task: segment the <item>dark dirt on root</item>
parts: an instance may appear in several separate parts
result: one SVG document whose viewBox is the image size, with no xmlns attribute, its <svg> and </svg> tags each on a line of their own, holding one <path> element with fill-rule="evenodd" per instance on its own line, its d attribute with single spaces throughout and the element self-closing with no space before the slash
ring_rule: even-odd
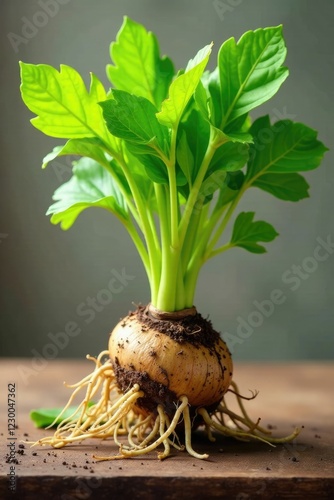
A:
<svg viewBox="0 0 334 500">
<path fill-rule="evenodd" d="M 195 346 L 203 346 L 208 348 L 212 348 L 216 344 L 220 337 L 218 332 L 214 330 L 211 321 L 203 318 L 201 314 L 197 313 L 194 315 L 173 321 L 174 320 L 166 320 L 156 319 L 149 315 L 148 307 L 138 306 L 137 310 L 129 313 L 130 318 L 136 317 L 142 324 L 143 330 L 152 328 L 158 332 L 166 335 L 178 343 L 189 343 Z"/>
<path fill-rule="evenodd" d="M 134 370 L 128 370 L 120 366 L 117 357 L 113 366 L 118 385 L 124 394 L 128 389 L 130 385 L 132 387 L 136 384 L 138 384 L 145 394 L 145 396 L 137 400 L 137 406 L 153 414 L 157 414 L 157 406 L 162 403 L 166 412 L 172 415 L 175 410 L 174 402 L 178 400 L 174 392 L 170 391 L 167 386 L 152 380 L 146 372 L 141 372 Z"/>
</svg>

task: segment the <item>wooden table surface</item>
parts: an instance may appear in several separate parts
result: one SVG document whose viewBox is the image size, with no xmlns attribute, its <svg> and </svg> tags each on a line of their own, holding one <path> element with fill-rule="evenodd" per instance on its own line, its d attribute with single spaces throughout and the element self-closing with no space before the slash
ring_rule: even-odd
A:
<svg viewBox="0 0 334 500">
<path fill-rule="evenodd" d="M 52 432 L 34 428 L 29 419 L 29 411 L 34 408 L 63 406 L 71 392 L 62 382 L 74 383 L 90 372 L 92 362 L 71 360 L 50 361 L 38 367 L 29 359 L 0 359 L 1 398 L 0 407 L 1 452 L 3 459 L 0 466 L 0 499 L 8 499 L 110 499 L 193 499 L 224 498 L 240 500 L 253 499 L 334 499 L 334 363 L 249 364 L 235 363 L 235 380 L 244 394 L 253 389 L 259 390 L 258 398 L 248 403 L 248 411 L 254 419 L 261 416 L 263 426 L 272 425 L 280 435 L 290 433 L 294 426 L 305 426 L 295 442 L 273 448 L 263 443 L 243 443 L 219 437 L 215 443 L 208 442 L 202 432 L 197 432 L 192 445 L 196 451 L 210 453 L 208 460 L 197 460 L 183 452 L 174 452 L 172 457 L 162 462 L 157 459 L 155 452 L 144 457 L 119 461 L 95 462 L 92 454 L 116 454 L 117 448 L 112 442 L 92 440 L 58 450 L 47 447 L 30 448 L 24 441 L 36 440 Z M 15 449 L 18 462 L 15 466 L 16 492 L 9 491 L 10 463 L 5 462 L 11 440 L 7 426 L 7 402 L 8 384 L 16 384 L 16 411 Z"/>
</svg>

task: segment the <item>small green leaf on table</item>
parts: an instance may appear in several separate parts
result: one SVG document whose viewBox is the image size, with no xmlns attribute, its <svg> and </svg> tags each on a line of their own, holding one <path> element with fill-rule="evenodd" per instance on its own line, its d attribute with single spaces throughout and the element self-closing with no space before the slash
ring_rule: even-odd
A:
<svg viewBox="0 0 334 500">
<path fill-rule="evenodd" d="M 76 411 L 77 407 L 71 406 L 66 410 L 65 410 L 60 418 L 61 419 L 57 419 L 58 415 L 62 412 L 62 408 L 40 408 L 31 410 L 30 415 L 31 420 L 32 420 L 37 428 L 45 428 L 52 425 L 52 424 L 57 425 L 64 420 L 71 417 Z M 88 407 L 92 406 L 94 403 L 89 401 Z"/>
</svg>

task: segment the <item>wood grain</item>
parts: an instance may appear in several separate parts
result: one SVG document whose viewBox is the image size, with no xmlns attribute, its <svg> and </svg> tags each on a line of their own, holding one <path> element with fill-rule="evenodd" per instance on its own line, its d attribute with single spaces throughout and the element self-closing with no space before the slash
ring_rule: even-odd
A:
<svg viewBox="0 0 334 500">
<path fill-rule="evenodd" d="M 195 434 L 193 445 L 196 451 L 209 453 L 209 459 L 204 461 L 197 460 L 182 452 L 175 452 L 171 458 L 160 463 L 155 452 L 147 456 L 119 461 L 97 462 L 92 458 L 93 454 L 115 454 L 118 448 L 109 441 L 100 442 L 93 440 L 59 450 L 48 448 L 31 448 L 25 441 L 36 440 L 51 431 L 37 430 L 29 420 L 29 411 L 34 408 L 64 406 L 71 391 L 62 382 L 74 383 L 91 371 L 91 361 L 50 361 L 36 372 L 30 359 L 1 359 L 0 364 L 1 397 L 0 408 L 1 442 L 0 499 L 94 499 L 178 499 L 229 498 L 239 500 L 254 499 L 334 499 L 334 363 L 236 364 L 234 371 L 236 381 L 244 394 L 249 395 L 249 390 L 259 389 L 258 398 L 248 403 L 249 414 L 255 419 L 260 415 L 263 426 L 272 425 L 277 436 L 290 433 L 294 426 L 305 426 L 295 443 L 271 447 L 265 444 L 238 442 L 217 436 L 217 443 L 209 443 L 200 430 Z M 16 494 L 8 490 L 9 465 L 5 459 L 8 450 L 7 413 L 7 383 L 16 383 L 17 411 L 16 450 L 21 442 L 23 455 L 18 455 Z"/>
</svg>

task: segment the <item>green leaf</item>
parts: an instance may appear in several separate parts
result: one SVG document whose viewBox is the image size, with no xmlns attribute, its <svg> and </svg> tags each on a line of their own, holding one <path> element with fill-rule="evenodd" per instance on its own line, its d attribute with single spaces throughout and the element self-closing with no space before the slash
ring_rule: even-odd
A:
<svg viewBox="0 0 334 500">
<path fill-rule="evenodd" d="M 282 26 L 247 31 L 236 44 L 234 37 L 228 40 L 219 48 L 218 63 L 220 79 L 220 100 L 222 121 L 219 128 L 223 129 L 227 124 L 265 102 L 275 94 L 288 75 L 287 68 L 282 67 L 286 54 L 285 44 L 282 35 Z M 216 83 L 214 89 L 216 90 Z"/>
<path fill-rule="evenodd" d="M 152 181 L 161 183 L 168 182 L 168 177 L 165 165 L 163 165 L 165 169 L 160 169 L 161 164 L 158 162 L 154 162 L 155 159 L 159 161 L 159 158 L 152 155 L 141 153 L 132 154 L 132 143 L 127 143 L 124 149 L 126 156 L 126 160 L 130 170 L 131 176 L 138 187 L 147 205 L 155 207 L 155 201 L 153 201 L 154 195 L 154 191 L 152 188 Z"/>
<path fill-rule="evenodd" d="M 43 160 L 42 168 L 46 168 L 49 162 L 53 161 L 57 157 L 69 155 L 76 155 L 93 159 L 109 171 L 112 170 L 115 177 L 116 176 L 126 192 L 131 193 L 129 186 L 123 171 L 116 160 L 112 159 L 109 154 L 104 152 L 104 144 L 99 138 L 85 138 L 83 139 L 71 139 L 64 145 L 55 147 L 52 152 L 47 155 Z"/>
<path fill-rule="evenodd" d="M 210 99 L 207 94 L 207 92 L 201 80 L 200 80 L 195 90 L 194 97 L 197 106 L 203 117 L 209 121 L 210 123 L 210 109 L 209 105 L 210 103 Z"/>
<path fill-rule="evenodd" d="M 208 170 L 209 175 L 218 170 L 232 171 L 236 171 L 242 169 L 248 161 L 249 155 L 249 147 L 247 144 L 243 144 L 232 142 L 227 142 L 218 148 L 215 153 L 210 163 Z"/>
<path fill-rule="evenodd" d="M 212 198 L 213 193 L 223 188 L 226 179 L 227 173 L 223 171 L 217 171 L 207 177 L 203 182 L 200 189 L 200 201 L 204 199 L 204 203 L 209 202 Z"/>
<path fill-rule="evenodd" d="M 318 140 L 316 131 L 300 123 L 295 123 L 289 120 L 278 121 L 273 125 L 270 124 L 269 118 L 266 116 L 255 121 L 251 128 L 251 132 L 254 137 L 254 144 L 250 146 L 250 160 L 248 166 L 247 177 L 252 183 L 252 178 L 257 177 L 266 173 L 292 173 L 311 170 L 317 168 L 320 164 L 324 154 L 327 150 L 323 143 Z"/>
<path fill-rule="evenodd" d="M 139 162 L 142 164 L 143 170 L 149 178 L 154 182 L 168 184 L 168 174 L 166 166 L 161 159 L 156 156 L 152 155 L 145 154 L 141 154 L 138 158 Z"/>
<path fill-rule="evenodd" d="M 192 108 L 186 120 L 181 122 L 179 128 L 179 139 L 177 147 L 177 160 L 188 181 L 190 185 L 194 182 L 203 159 L 210 139 L 210 126 L 208 122 L 196 108 Z"/>
<path fill-rule="evenodd" d="M 219 68 L 218 67 L 212 72 L 205 72 L 202 78 L 202 84 L 206 91 L 207 99 L 207 104 L 209 112 L 209 119 L 211 124 L 218 128 L 220 128 L 222 121 L 221 93 L 219 75 Z M 203 99 L 204 95 L 202 91 L 199 98 L 198 95 L 197 99 L 201 98 L 202 102 L 202 110 L 203 108 Z"/>
<path fill-rule="evenodd" d="M 227 134 L 215 127 L 211 126 L 211 141 L 215 144 L 216 148 L 228 142 L 233 142 L 237 143 L 246 144 L 253 142 L 253 138 L 251 134 L 244 132 L 235 132 L 231 134 Z"/>
<path fill-rule="evenodd" d="M 167 168 L 163 161 L 158 157 L 154 155 L 142 154 L 134 158 L 136 158 L 142 168 L 142 172 L 146 172 L 146 181 L 150 180 L 154 182 L 168 185 L 169 181 Z M 187 180 L 181 169 L 176 168 L 176 182 L 177 186 L 181 186 L 187 183 Z M 127 149 L 131 152 L 131 148 Z M 145 202 L 148 202 L 147 198 Z"/>
<path fill-rule="evenodd" d="M 179 123 L 187 104 L 194 93 L 209 59 L 212 48 L 212 44 L 206 46 L 198 52 L 194 59 L 190 60 L 184 73 L 178 76 L 171 84 L 169 88 L 169 95 L 167 99 L 163 101 L 161 111 L 157 114 L 157 118 L 161 124 L 177 129 Z"/>
<path fill-rule="evenodd" d="M 45 169 L 49 162 L 50 162 L 60 156 L 73 155 L 77 155 L 91 158 L 102 165 L 110 166 L 108 161 L 103 150 L 103 145 L 102 141 L 97 138 L 86 138 L 82 139 L 71 139 L 64 145 L 55 147 L 52 152 L 45 156 L 43 160 L 42 168 Z"/>
<path fill-rule="evenodd" d="M 63 408 L 40 408 L 31 410 L 30 415 L 31 420 L 32 420 L 37 428 L 45 428 L 51 426 L 52 424 L 57 425 L 64 420 L 70 417 L 74 414 L 77 409 L 78 408 L 74 406 L 70 406 L 67 410 L 65 410 L 61 417 L 57 419 L 58 415 L 62 412 Z M 93 402 L 88 402 L 88 408 L 95 404 Z"/>
<path fill-rule="evenodd" d="M 211 126 L 211 139 L 218 146 L 230 141 L 244 144 L 253 142 L 253 136 L 249 133 L 250 123 L 248 114 L 245 114 L 235 120 L 227 126 L 223 133 L 223 131 L 219 129 L 221 119 L 217 124 L 217 120 L 215 116 L 215 107 L 213 103 L 213 96 L 210 96 L 210 92 L 215 91 L 210 87 L 211 83 L 210 77 L 211 74 L 207 72 L 204 79 L 206 86 L 200 81 L 196 89 L 194 96 L 196 104 L 203 118 L 206 119 Z M 217 87 L 216 101 L 220 102 L 220 89 Z M 214 78 L 217 73 L 214 71 Z"/>
<path fill-rule="evenodd" d="M 238 215 L 235 221 L 232 234 L 231 245 L 241 247 L 253 253 L 266 253 L 266 248 L 258 244 L 258 242 L 271 242 L 278 234 L 270 223 L 259 221 L 253 222 L 254 212 L 243 212 Z"/>
<path fill-rule="evenodd" d="M 30 110 L 38 116 L 31 120 L 33 125 L 47 135 L 59 138 L 80 138 L 97 136 L 108 141 L 113 141 L 113 146 L 117 149 L 118 141 L 109 135 L 98 102 L 107 99 L 105 90 L 102 84 L 95 75 L 91 73 L 91 83 L 89 93 L 80 75 L 71 67 L 64 65 L 60 65 L 60 73 L 52 66 L 27 64 L 21 62 L 21 87 L 22 99 Z"/>
<path fill-rule="evenodd" d="M 177 161 L 182 171 L 183 172 L 190 187 L 192 186 L 192 179 L 194 167 L 194 156 L 188 144 L 187 137 L 185 130 L 182 130 L 179 141 L 177 146 L 176 155 Z"/>
<path fill-rule="evenodd" d="M 249 144 L 253 142 L 253 138 L 251 134 L 247 132 L 232 132 L 228 134 L 226 134 L 226 136 L 230 141 L 239 143 L 244 144 Z"/>
<path fill-rule="evenodd" d="M 216 207 L 217 209 L 221 208 L 232 201 L 236 197 L 244 182 L 244 173 L 240 170 L 236 171 L 230 171 L 226 172 L 226 176 L 225 181 L 223 185 L 220 189 L 219 199 L 218 199 Z"/>
<path fill-rule="evenodd" d="M 225 133 L 229 135 L 239 134 L 248 133 L 249 133 L 252 122 L 250 116 L 247 112 L 246 114 L 240 116 L 228 124 L 225 128 Z M 253 142 L 253 140 L 249 141 L 246 142 Z"/>
<path fill-rule="evenodd" d="M 252 185 L 261 189 L 269 193 L 282 200 L 291 201 L 295 202 L 310 196 L 308 192 L 309 186 L 304 177 L 298 173 L 276 174 L 269 173 L 262 175 L 253 182 Z"/>
<path fill-rule="evenodd" d="M 56 202 L 47 210 L 47 215 L 52 214 L 51 221 L 54 225 L 60 223 L 63 230 L 69 229 L 73 224 L 82 211 L 90 207 L 94 207 L 103 208 L 111 212 L 119 218 L 122 222 L 126 222 L 128 215 L 126 205 L 122 195 L 112 176 L 100 165 L 93 160 L 87 158 L 83 158 L 74 163 L 72 178 L 57 189 L 52 197 Z"/>
<path fill-rule="evenodd" d="M 158 42 L 154 34 L 146 30 L 142 25 L 135 22 L 125 16 L 123 24 L 117 36 L 116 42 L 113 42 L 110 47 L 110 55 L 115 65 L 107 65 L 107 75 L 112 84 L 118 89 L 144 97 L 149 100 L 159 109 L 162 100 L 166 97 L 169 85 L 174 75 L 174 69 L 172 61 L 166 56 L 160 58 Z"/>
<path fill-rule="evenodd" d="M 244 181 L 244 173 L 240 170 L 233 172 L 218 170 L 207 176 L 202 185 L 200 191 L 200 200 L 203 200 L 204 195 L 204 203 L 208 203 L 212 198 L 214 193 L 218 191 L 220 194 L 215 206 L 215 210 L 218 210 L 235 198 Z"/>
<path fill-rule="evenodd" d="M 145 98 L 136 96 L 120 90 L 113 90 L 112 93 L 113 98 L 100 103 L 103 110 L 103 115 L 110 132 L 117 137 L 138 144 L 142 144 L 149 147 L 152 153 L 157 149 L 164 153 L 167 153 L 169 138 L 168 129 L 159 123 L 156 117 L 157 110 L 153 104 Z"/>
</svg>

